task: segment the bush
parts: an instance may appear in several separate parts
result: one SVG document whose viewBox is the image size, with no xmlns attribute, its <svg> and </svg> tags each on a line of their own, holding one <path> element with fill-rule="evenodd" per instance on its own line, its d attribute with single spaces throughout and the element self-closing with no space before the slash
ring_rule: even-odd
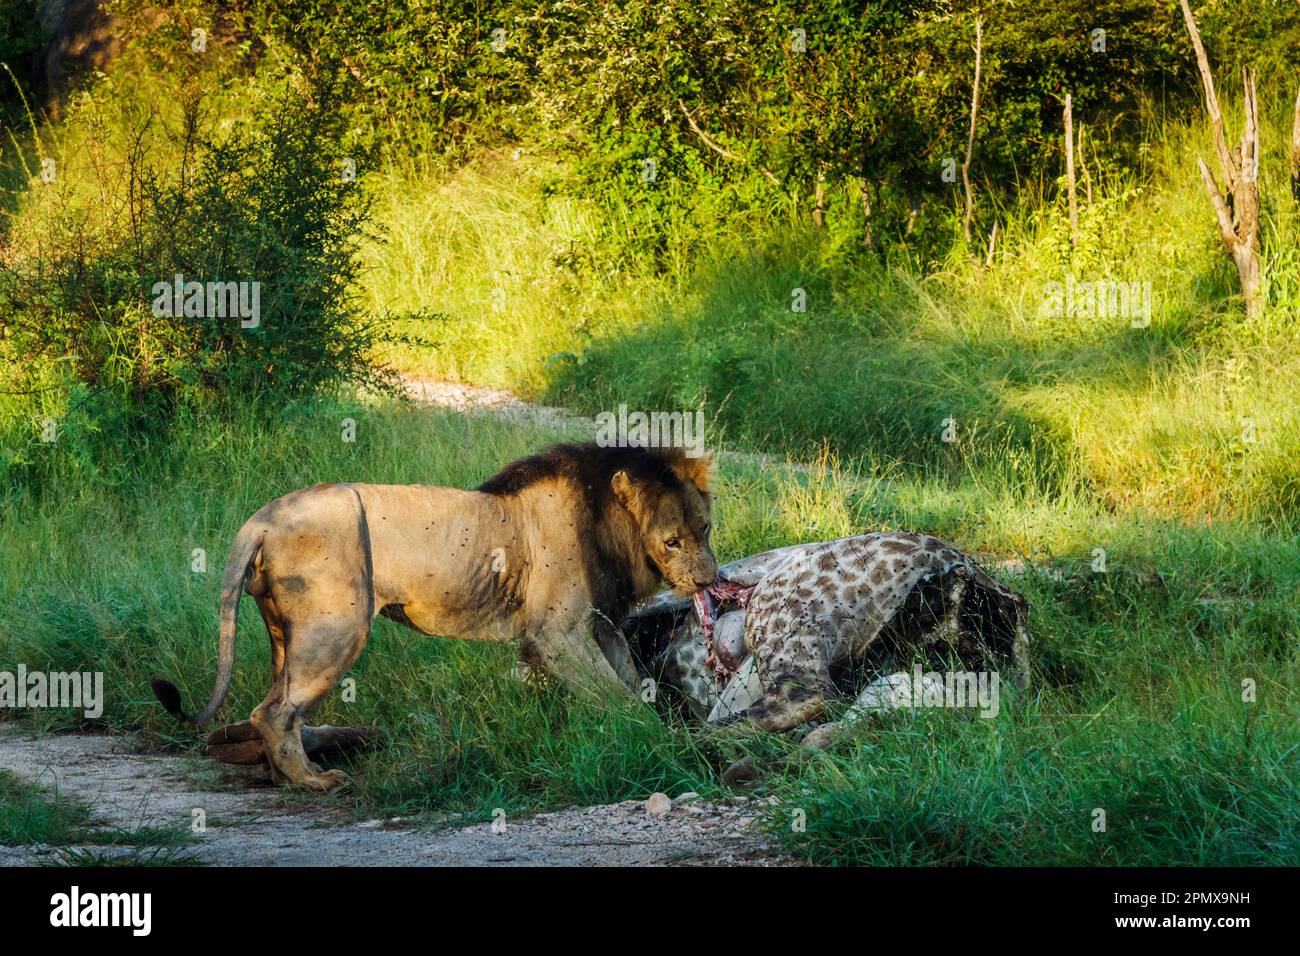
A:
<svg viewBox="0 0 1300 956">
<path fill-rule="evenodd" d="M 139 119 L 137 147 L 128 154 L 124 179 L 129 185 L 119 208 L 97 196 L 87 210 L 70 186 L 53 198 L 36 235 L 15 237 L 10 246 L 0 246 L 0 334 L 16 355 L 68 362 L 77 380 L 93 388 L 119 388 L 137 397 L 173 399 L 186 390 L 243 395 L 267 391 L 299 395 L 344 381 L 383 388 L 391 378 L 369 358 L 384 334 L 362 318 L 352 293 L 359 268 L 356 250 L 364 234 L 370 207 L 354 171 L 364 167 L 364 155 L 349 156 L 344 145 L 344 126 L 333 82 L 318 79 L 298 91 L 275 94 L 252 117 L 214 138 L 199 93 L 187 93 L 176 128 L 168 130 L 180 159 L 163 167 L 148 162 L 144 131 L 161 120 L 156 112 Z"/>
<path fill-rule="evenodd" d="M 342 63 L 341 83 L 353 129 L 399 158 L 412 153 L 456 164 L 490 147 L 521 144 L 580 161 L 585 191 L 607 196 L 614 216 L 634 207 L 625 250 L 648 251 L 662 266 L 662 231 L 648 221 L 659 205 L 710 227 L 793 201 L 809 211 L 820 176 L 827 191 L 856 197 L 828 214 L 851 222 L 861 244 L 887 254 L 891 247 L 912 247 L 938 259 L 952 242 L 952 210 L 963 202 L 955 171 L 965 151 L 973 73 L 974 17 L 984 10 L 980 112 L 973 159 L 978 230 L 986 235 L 996 209 L 1060 174 L 1064 98 L 1072 94 L 1076 121 L 1089 130 L 1092 166 L 1137 167 L 1155 102 L 1189 107 L 1198 97 L 1190 44 L 1175 4 L 1136 0 L 1048 0 L 1014 14 L 969 0 L 639 0 L 592 6 L 567 0 L 409 3 L 377 0 L 339 6 L 314 0 L 250 0 L 224 5 L 198 0 L 197 5 L 164 4 L 169 50 L 180 50 L 185 25 L 204 23 L 238 43 L 249 66 L 267 49 L 290 70 L 313 70 L 322 62 Z M 1239 63 L 1260 63 L 1263 87 L 1284 77 L 1300 40 L 1300 7 L 1286 0 L 1266 0 L 1247 24 L 1228 0 L 1202 0 L 1196 5 L 1218 69 L 1230 77 Z M 649 159 L 659 164 L 658 193 L 675 178 L 677 193 L 662 201 L 628 189 Z M 123 0 L 136 19 L 134 42 L 153 43 L 160 33 L 153 5 Z"/>
</svg>

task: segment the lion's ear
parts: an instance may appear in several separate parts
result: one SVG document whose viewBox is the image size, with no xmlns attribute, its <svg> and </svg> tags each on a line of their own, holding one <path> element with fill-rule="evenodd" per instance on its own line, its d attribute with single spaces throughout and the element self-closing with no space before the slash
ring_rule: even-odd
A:
<svg viewBox="0 0 1300 956">
<path fill-rule="evenodd" d="M 690 482 L 704 495 L 710 495 L 716 471 L 716 464 L 713 452 L 707 451 L 696 457 L 683 456 L 672 463 L 671 467 L 675 475 L 681 480 Z"/>
<path fill-rule="evenodd" d="M 611 487 L 620 503 L 640 522 L 643 516 L 645 509 L 643 497 L 640 491 L 630 478 L 625 470 L 620 470 L 613 475 L 611 481 Z"/>
</svg>

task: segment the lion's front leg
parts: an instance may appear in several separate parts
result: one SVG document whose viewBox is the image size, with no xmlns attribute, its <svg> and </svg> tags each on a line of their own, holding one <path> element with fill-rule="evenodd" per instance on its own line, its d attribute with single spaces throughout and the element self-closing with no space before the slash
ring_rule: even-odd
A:
<svg viewBox="0 0 1300 956">
<path fill-rule="evenodd" d="M 617 687 L 630 694 L 635 688 L 635 667 L 632 668 L 633 682 L 626 682 L 604 654 L 591 627 L 580 620 L 567 627 L 556 624 L 539 629 L 525 638 L 520 656 L 525 663 L 535 667 L 540 667 L 578 689 L 585 690 L 598 690 L 604 686 Z"/>
<path fill-rule="evenodd" d="M 601 651 L 621 681 L 635 691 L 640 685 L 640 673 L 637 668 L 630 646 L 625 635 L 617 628 L 606 626 L 597 626 L 595 636 Z"/>
<path fill-rule="evenodd" d="M 540 583 L 528 596 L 528 606 L 545 610 L 530 615 L 524 626 L 525 638 L 519 654 L 524 663 L 541 668 L 576 687 L 587 689 L 610 685 L 631 693 L 638 687 L 637 672 L 626 639 L 619 633 L 621 647 L 611 643 L 609 657 L 598 637 L 598 619 L 585 589 L 573 581 Z"/>
</svg>

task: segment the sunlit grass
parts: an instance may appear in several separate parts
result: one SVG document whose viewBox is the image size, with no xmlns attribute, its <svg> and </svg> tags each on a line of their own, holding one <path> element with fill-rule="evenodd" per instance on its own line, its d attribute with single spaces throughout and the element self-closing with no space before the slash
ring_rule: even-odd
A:
<svg viewBox="0 0 1300 956">
<path fill-rule="evenodd" d="M 438 348 L 397 350 L 394 360 L 408 370 L 499 386 L 583 408 L 704 408 L 714 431 L 739 444 L 813 455 L 827 441 L 840 452 L 913 466 L 940 463 L 952 456 L 939 440 L 947 418 L 956 420 L 966 458 L 997 463 L 1009 447 L 1051 461 L 1063 480 L 1082 479 L 1104 507 L 1139 508 L 1186 517 L 1237 515 L 1263 521 L 1297 514 L 1300 467 L 1292 453 L 1299 437 L 1296 220 L 1279 157 L 1269 154 L 1265 182 L 1280 200 L 1269 205 L 1271 307 L 1264 321 L 1247 327 L 1232 296 L 1236 278 L 1220 247 L 1194 165 L 1210 141 L 1203 125 L 1155 127 L 1142 180 L 1133 171 L 1098 173 L 1093 207 L 1083 207 L 1079 247 L 1070 254 L 1060 209 L 1051 205 L 1008 210 L 1000 251 L 988 269 L 957 253 L 924 278 L 910 265 L 885 268 L 870 257 L 828 252 L 827 239 L 778 209 L 744 235 L 727 232 L 686 267 L 621 253 L 621 197 L 553 195 L 546 184 L 565 181 L 566 168 L 527 152 L 495 154 L 449 178 L 432 176 L 417 165 L 389 168 L 375 179 L 386 242 L 372 248 L 365 293 L 376 312 L 426 311 L 440 318 L 403 325 L 430 333 Z M 1080 281 L 1145 282 L 1152 290 L 1150 327 L 1133 328 L 1130 316 L 1050 315 L 1044 308 L 1047 286 L 1069 275 Z M 1284 111 L 1276 103 L 1265 129 L 1270 142 L 1285 139 Z M 672 244 L 695 249 L 686 218 Z M 807 311 L 792 312 L 793 292 L 802 289 Z"/>
<path fill-rule="evenodd" d="M 1038 680 L 1032 695 L 1006 695 L 996 722 L 935 713 L 867 725 L 826 756 L 764 780 L 760 791 L 779 796 L 778 820 L 805 809 L 807 832 L 781 831 L 795 852 L 838 862 L 1295 862 L 1297 720 L 1295 635 L 1300 629 L 1300 549 L 1293 535 L 1226 521 L 1202 526 L 1097 514 L 1085 493 L 1040 487 L 1009 472 L 889 473 L 867 460 L 825 457 L 796 470 L 727 457 L 718 502 L 716 547 L 723 561 L 792 542 L 879 528 L 922 528 L 996 560 L 1020 556 L 1056 567 L 1059 577 L 1030 571 L 1013 581 L 1029 598 Z M 160 674 L 176 680 L 189 700 L 202 699 L 213 680 L 218 574 L 191 571 L 193 548 L 206 549 L 210 569 L 218 568 L 237 527 L 265 499 L 318 480 L 416 481 L 467 486 L 548 438 L 513 426 L 395 405 L 344 403 L 291 409 L 277 416 L 211 415 L 181 427 L 168 445 L 137 460 L 128 484 L 13 499 L 0 526 L 2 659 L 46 670 L 104 670 L 107 707 L 97 728 L 143 730 L 155 743 L 198 747 L 198 737 L 175 727 L 151 698 L 147 681 Z M 349 763 L 357 788 L 345 797 L 360 813 L 418 815 L 444 820 L 648 796 L 653 791 L 721 793 L 720 770 L 744 750 L 772 746 L 699 731 L 640 704 L 586 704 L 556 690 L 532 690 L 510 677 L 511 648 L 429 639 L 381 619 L 357 667 L 355 703 L 333 694 L 314 721 L 382 724 L 389 743 Z M 236 680 L 223 716 L 242 719 L 265 693 L 269 652 L 256 610 L 244 602 Z M 48 710 L 31 717 L 45 731 L 83 725 L 79 717 Z M 1092 833 L 1090 812 L 1108 807 L 1108 835 Z M 356 444 L 340 441 L 341 418 L 358 421 Z M 1107 551 L 1107 572 L 1091 572 L 1097 548 Z M 1257 684 L 1257 701 L 1241 700 L 1245 678 Z"/>
</svg>

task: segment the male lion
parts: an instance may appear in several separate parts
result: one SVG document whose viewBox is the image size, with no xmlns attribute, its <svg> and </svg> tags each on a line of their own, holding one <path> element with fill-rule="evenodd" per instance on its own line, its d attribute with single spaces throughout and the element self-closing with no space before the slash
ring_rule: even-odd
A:
<svg viewBox="0 0 1300 956">
<path fill-rule="evenodd" d="M 272 642 L 272 690 L 250 717 L 262 739 L 273 778 L 328 791 L 348 781 L 340 770 L 324 771 L 306 758 L 301 739 L 303 718 L 332 690 L 364 648 L 377 613 L 427 634 L 478 640 L 522 639 L 520 658 L 582 687 L 589 678 L 635 688 L 639 677 L 626 640 L 617 625 L 634 605 L 652 596 L 663 580 L 685 596 L 714 581 L 718 565 L 709 545 L 711 455 L 690 458 L 678 449 L 603 448 L 593 444 L 566 444 L 514 462 L 473 491 L 421 485 L 322 484 L 290 493 L 261 507 L 237 534 L 223 574 L 217 679 L 208 704 L 198 715 L 184 715 L 176 686 L 158 679 L 152 687 L 165 709 L 186 723 L 202 724 L 214 717 L 228 690 L 233 672 L 238 605 L 244 589 L 255 598 Z"/>
</svg>

